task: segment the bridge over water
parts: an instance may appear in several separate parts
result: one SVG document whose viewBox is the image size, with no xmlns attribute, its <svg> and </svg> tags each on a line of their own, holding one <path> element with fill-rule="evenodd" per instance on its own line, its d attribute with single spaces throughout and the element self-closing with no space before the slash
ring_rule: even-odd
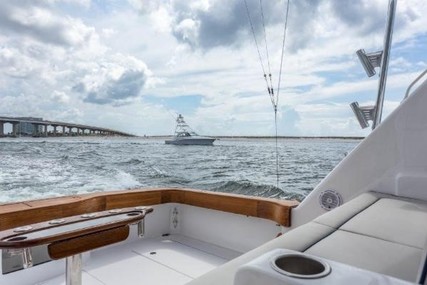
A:
<svg viewBox="0 0 427 285">
<path fill-rule="evenodd" d="M 4 117 L 0 116 L 0 137 L 8 136 L 17 137 L 22 135 L 25 136 L 43 137 L 52 136 L 86 136 L 90 135 L 111 136 L 134 136 L 134 135 L 119 131 L 110 129 L 78 124 L 55 121 L 42 120 L 42 118 L 24 117 Z M 5 125 L 10 123 L 12 131 L 8 134 L 5 134 Z M 51 130 L 47 131 L 49 126 Z"/>
</svg>

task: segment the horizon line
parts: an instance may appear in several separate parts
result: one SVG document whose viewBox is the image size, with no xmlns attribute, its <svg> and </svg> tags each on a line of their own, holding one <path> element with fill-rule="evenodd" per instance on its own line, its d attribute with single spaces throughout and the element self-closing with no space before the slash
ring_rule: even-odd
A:
<svg viewBox="0 0 427 285">
<path fill-rule="evenodd" d="M 278 139 L 361 139 L 359 140 L 366 138 L 362 136 L 277 136 Z M 233 136 L 227 135 L 219 135 L 215 136 L 213 135 L 211 136 L 207 136 L 210 137 L 219 139 L 223 138 L 227 139 L 228 138 L 238 138 L 259 139 L 274 139 L 277 137 L 275 136 L 264 136 L 256 135 L 252 136 L 244 135 L 237 135 Z M 173 135 L 143 135 L 138 137 L 153 138 L 166 138 L 173 137 Z"/>
</svg>

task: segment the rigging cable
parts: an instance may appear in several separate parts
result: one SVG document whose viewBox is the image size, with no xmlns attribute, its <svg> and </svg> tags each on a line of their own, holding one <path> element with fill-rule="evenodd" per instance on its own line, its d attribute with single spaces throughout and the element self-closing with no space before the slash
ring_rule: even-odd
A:
<svg viewBox="0 0 427 285">
<path fill-rule="evenodd" d="M 247 3 L 247 0 L 244 0 L 245 5 L 247 14 L 251 29 L 254 40 L 256 47 L 259 59 L 263 74 L 267 87 L 268 93 L 270 96 L 271 99 L 271 91 L 270 86 L 268 82 L 267 77 L 262 59 L 259 47 L 258 42 L 256 38 L 254 27 L 252 21 Z"/>
<path fill-rule="evenodd" d="M 276 172 L 277 184 L 277 188 L 279 188 L 279 162 L 278 141 L 278 137 L 277 116 L 277 107 L 279 102 L 279 98 L 281 83 L 281 79 L 283 63 L 284 53 L 285 49 L 286 35 L 288 20 L 289 10 L 290 4 L 290 0 L 287 0 L 287 4 L 286 11 L 284 28 L 283 35 L 282 47 L 281 56 L 280 68 L 279 70 L 278 85 L 276 94 L 276 98 L 277 98 L 274 105 L 273 104 L 274 109 L 275 119 L 275 130 L 276 134 L 275 138 L 276 144 Z"/>
<path fill-rule="evenodd" d="M 268 69 L 269 74 L 268 74 L 270 82 L 269 89 L 269 94 L 274 100 L 274 92 L 272 80 L 272 76 L 270 64 L 268 47 L 267 40 L 266 30 L 265 25 L 265 21 L 263 9 L 262 0 L 259 0 L 260 10 L 262 23 L 264 35 L 264 39 L 266 52 L 267 63 Z M 264 76 L 266 76 L 265 72 L 264 71 Z"/>
<path fill-rule="evenodd" d="M 250 16 L 248 5 L 246 0 L 244 0 L 245 5 L 248 18 L 250 25 L 254 40 L 257 50 L 261 66 L 263 72 L 265 75 L 265 71 L 260 52 L 257 40 L 256 38 L 254 29 L 251 17 Z"/>
<path fill-rule="evenodd" d="M 278 83 L 277 92 L 277 101 L 276 103 L 278 104 L 280 88 L 282 71 L 284 54 L 285 48 L 286 35 L 287 27 L 288 20 L 289 10 L 290 5 L 289 4 L 290 0 L 288 0 L 287 3 L 286 14 L 285 19 L 285 23 L 284 27 L 283 36 L 282 49 L 280 66 Z"/>
<path fill-rule="evenodd" d="M 264 78 L 266 82 L 267 88 L 268 93 L 274 110 L 275 122 L 275 138 L 276 160 L 276 178 L 277 188 L 279 188 L 279 160 L 278 143 L 277 110 L 279 99 L 280 88 L 284 54 L 286 35 L 289 14 L 290 0 L 287 0 L 286 9 L 285 20 L 282 45 L 281 58 L 277 91 L 275 96 L 273 87 L 271 70 L 269 56 L 265 24 L 265 20 L 262 2 L 262 0 L 259 0 L 261 17 L 263 29 L 266 52 L 267 61 L 269 74 L 268 75 L 270 83 L 268 81 L 261 55 L 252 20 L 250 16 L 249 9 L 247 4 L 247 0 L 244 0 L 245 6 L 252 33 L 258 54 L 259 59 L 263 73 Z"/>
</svg>

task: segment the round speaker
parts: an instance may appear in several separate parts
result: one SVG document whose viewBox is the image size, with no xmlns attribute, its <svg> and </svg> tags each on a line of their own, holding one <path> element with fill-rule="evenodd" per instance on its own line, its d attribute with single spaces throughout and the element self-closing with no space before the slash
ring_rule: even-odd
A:
<svg viewBox="0 0 427 285">
<path fill-rule="evenodd" d="M 319 203 L 322 208 L 328 211 L 333 209 L 341 205 L 342 203 L 342 199 L 341 195 L 337 192 L 333 190 L 326 190 L 322 192 L 321 193 L 319 197 Z"/>
</svg>

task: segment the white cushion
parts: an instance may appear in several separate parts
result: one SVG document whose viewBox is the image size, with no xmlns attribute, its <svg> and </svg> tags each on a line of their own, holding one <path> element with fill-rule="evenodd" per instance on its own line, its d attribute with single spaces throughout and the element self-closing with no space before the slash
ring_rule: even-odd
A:
<svg viewBox="0 0 427 285">
<path fill-rule="evenodd" d="M 422 259 L 423 251 L 422 249 L 412 247 L 375 238 L 339 230 L 318 242 L 305 252 L 309 254 L 340 262 L 371 271 L 395 277 L 412 282 L 417 280 L 419 265 Z"/>
<path fill-rule="evenodd" d="M 307 253 L 398 278 L 413 282 L 417 280 L 418 273 L 426 247 L 427 231 L 427 203 L 409 199 L 373 192 L 363 194 L 340 207 L 317 218 L 313 221 L 297 228 L 241 256 L 190 282 L 191 285 L 232 285 L 235 273 L 240 266 L 273 249 L 284 248 Z"/>
<path fill-rule="evenodd" d="M 378 201 L 364 211 L 360 213 L 343 225 L 340 229 L 343 230 L 373 237 L 418 248 L 423 249 L 427 240 L 427 203 L 418 201 L 389 199 L 391 198 L 385 198 Z"/>
<path fill-rule="evenodd" d="M 364 210 L 379 200 L 383 195 L 378 193 L 372 192 L 362 194 L 339 207 L 318 217 L 314 221 L 318 223 L 332 227 L 337 229 L 360 212 Z"/>
<path fill-rule="evenodd" d="M 278 248 L 285 248 L 299 251 L 303 251 L 308 248 L 319 240 L 327 236 L 335 230 L 330 227 L 314 223 L 310 223 L 297 228 L 255 249 L 244 254 L 237 258 L 230 261 L 198 278 L 188 283 L 188 285 L 232 285 L 234 281 L 234 277 L 235 273 L 240 266 L 269 251 Z"/>
</svg>

